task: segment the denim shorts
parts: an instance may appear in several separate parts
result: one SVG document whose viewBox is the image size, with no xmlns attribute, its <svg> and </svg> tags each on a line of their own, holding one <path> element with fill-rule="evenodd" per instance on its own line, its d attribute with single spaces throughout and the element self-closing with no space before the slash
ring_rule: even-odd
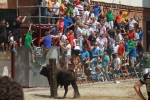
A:
<svg viewBox="0 0 150 100">
<path fill-rule="evenodd" d="M 132 62 L 136 62 L 136 57 L 132 57 L 131 55 L 130 60 Z"/>
</svg>

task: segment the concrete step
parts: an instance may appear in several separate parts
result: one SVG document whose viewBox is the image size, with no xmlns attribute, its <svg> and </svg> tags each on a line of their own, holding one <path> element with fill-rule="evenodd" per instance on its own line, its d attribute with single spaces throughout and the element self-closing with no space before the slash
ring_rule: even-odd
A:
<svg viewBox="0 0 150 100">
<path fill-rule="evenodd" d="M 10 59 L 11 57 L 11 53 L 5 53 L 0 51 L 0 60 L 6 59 Z"/>
</svg>

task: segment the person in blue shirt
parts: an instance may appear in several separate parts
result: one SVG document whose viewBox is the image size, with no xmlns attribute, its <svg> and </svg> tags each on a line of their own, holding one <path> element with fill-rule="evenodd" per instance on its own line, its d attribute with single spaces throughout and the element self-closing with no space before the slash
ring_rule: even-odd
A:
<svg viewBox="0 0 150 100">
<path fill-rule="evenodd" d="M 87 50 L 87 46 L 84 46 L 84 50 L 81 50 L 80 53 L 80 58 L 79 69 L 82 69 L 82 76 L 85 77 L 86 77 L 85 72 L 84 74 L 85 65 L 86 63 L 89 69 L 90 65 L 89 60 L 90 57 L 89 52 Z"/>
<path fill-rule="evenodd" d="M 59 40 L 60 39 L 58 35 L 58 31 L 59 31 L 58 27 L 52 27 L 50 31 L 50 34 L 52 38 L 52 43 L 54 47 Z"/>
<path fill-rule="evenodd" d="M 132 47 L 130 52 L 129 53 L 130 60 L 131 64 L 131 67 L 134 67 L 134 63 L 136 62 L 136 55 L 137 57 L 136 47 Z"/>
<path fill-rule="evenodd" d="M 127 38 L 125 38 L 124 41 L 125 52 L 124 57 L 125 61 L 128 62 L 129 51 L 129 47 Z"/>
<path fill-rule="evenodd" d="M 108 77 L 108 70 L 110 59 L 108 55 L 107 56 L 107 51 L 104 51 L 104 54 L 101 54 L 102 62 L 102 68 L 105 74 L 106 74 L 106 78 L 105 78 L 107 81 Z"/>
<path fill-rule="evenodd" d="M 68 32 L 70 27 L 72 27 L 74 24 L 71 18 L 70 19 L 70 14 L 68 12 L 67 14 L 64 18 L 64 33 Z"/>
<path fill-rule="evenodd" d="M 45 47 L 46 51 L 46 58 L 48 59 L 49 58 L 50 50 L 52 46 L 51 47 L 52 42 L 52 38 L 49 31 L 46 31 L 45 34 L 47 36 L 42 37 L 40 40 L 40 42 L 43 42 L 43 46 Z M 48 66 L 47 65 L 46 62 L 43 64 L 41 65 L 44 67 Z"/>
<path fill-rule="evenodd" d="M 139 37 L 139 39 L 142 43 L 143 32 L 141 28 L 139 28 L 138 31 Z"/>
<path fill-rule="evenodd" d="M 97 61 L 98 57 L 99 55 L 100 57 L 100 53 L 98 49 L 97 50 L 97 45 L 98 44 L 94 43 L 94 48 L 92 50 L 92 58 L 90 62 L 91 68 L 92 68 L 92 72 L 95 72 L 95 68 L 94 63 Z"/>
<path fill-rule="evenodd" d="M 95 18 L 96 16 L 96 20 L 98 20 L 98 16 L 100 15 L 102 10 L 100 6 L 99 6 L 97 2 L 93 7 Z"/>
</svg>

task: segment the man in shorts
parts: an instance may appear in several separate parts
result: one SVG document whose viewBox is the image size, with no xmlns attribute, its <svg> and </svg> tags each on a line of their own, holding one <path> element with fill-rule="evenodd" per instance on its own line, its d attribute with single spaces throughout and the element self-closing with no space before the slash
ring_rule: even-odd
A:
<svg viewBox="0 0 150 100">
<path fill-rule="evenodd" d="M 36 63 L 38 62 L 34 60 L 34 52 L 32 48 L 33 45 L 34 47 L 33 41 L 36 39 L 32 40 L 32 36 L 33 32 L 31 29 L 32 24 L 30 24 L 28 32 L 26 34 L 24 46 L 25 44 L 25 48 L 26 47 L 30 50 L 31 54 L 32 63 Z M 32 47 L 31 45 L 32 43 Z"/>
<path fill-rule="evenodd" d="M 120 77 L 119 72 L 120 74 L 121 61 L 118 55 L 118 53 L 115 54 L 114 65 L 114 72 L 116 72 L 112 74 L 114 74 L 114 83 L 118 83 L 116 84 L 120 83 L 119 79 L 120 81 Z M 116 78 L 116 76 L 117 76 L 117 77 Z"/>
<path fill-rule="evenodd" d="M 107 56 L 107 51 L 104 51 L 104 54 L 101 55 L 102 61 L 102 66 L 103 72 L 104 72 L 106 76 L 105 81 L 107 81 L 108 77 L 108 70 L 110 59 L 108 55 Z"/>
<path fill-rule="evenodd" d="M 146 73 L 134 86 L 134 88 L 137 94 L 140 98 L 142 100 L 146 100 L 141 91 L 140 89 L 141 85 L 142 87 L 144 83 L 146 86 L 147 93 L 148 95 L 148 99 L 147 100 L 150 100 L 150 72 Z"/>
<path fill-rule="evenodd" d="M 8 49 L 8 44 L 7 37 L 7 33 L 6 28 L 10 26 L 9 25 L 3 18 L 0 23 L 0 44 L 2 47 L 4 54 L 5 52 L 5 45 L 6 47 L 6 52 Z"/>
<path fill-rule="evenodd" d="M 24 17 L 21 21 L 20 18 L 22 16 L 17 16 L 15 20 L 13 22 L 13 33 L 14 39 L 16 42 L 17 43 L 19 39 L 20 48 L 21 46 L 22 48 L 22 37 L 20 33 L 19 34 L 20 29 L 20 25 L 24 23 L 26 18 L 26 16 L 24 16 Z"/>
<path fill-rule="evenodd" d="M 70 44 L 68 39 L 66 39 L 66 44 L 65 45 L 67 46 L 64 46 L 62 42 L 60 42 L 60 46 L 63 47 L 61 48 L 65 50 L 64 54 L 65 53 L 64 55 L 65 57 L 64 56 L 65 60 L 66 69 L 68 69 L 68 64 L 70 63 L 71 53 L 71 44 Z"/>
</svg>

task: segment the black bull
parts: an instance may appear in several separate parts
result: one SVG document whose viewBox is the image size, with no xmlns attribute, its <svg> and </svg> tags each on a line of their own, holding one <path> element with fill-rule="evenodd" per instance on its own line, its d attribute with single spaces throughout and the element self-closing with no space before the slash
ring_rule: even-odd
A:
<svg viewBox="0 0 150 100">
<path fill-rule="evenodd" d="M 65 98 L 68 91 L 68 86 L 71 84 L 74 90 L 74 96 L 75 98 L 80 97 L 79 90 L 78 92 L 78 87 L 76 83 L 76 77 L 74 72 L 72 71 L 74 70 L 69 70 L 57 68 L 55 70 L 55 74 L 57 78 L 57 89 L 60 84 L 61 87 L 64 86 L 65 92 L 63 97 Z M 45 76 L 45 78 L 46 76 L 49 82 L 49 86 L 50 84 L 50 72 L 48 68 L 47 67 L 43 67 L 43 68 L 40 73 L 40 74 Z"/>
</svg>

